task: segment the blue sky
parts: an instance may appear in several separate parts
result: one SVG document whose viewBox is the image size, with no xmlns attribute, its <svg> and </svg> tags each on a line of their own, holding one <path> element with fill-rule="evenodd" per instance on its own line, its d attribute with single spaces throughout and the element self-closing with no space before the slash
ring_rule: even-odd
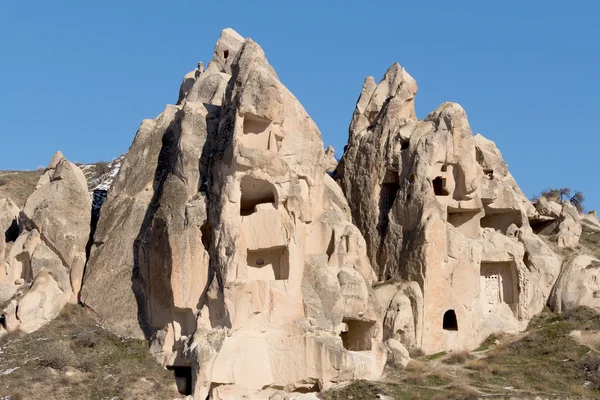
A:
<svg viewBox="0 0 600 400">
<path fill-rule="evenodd" d="M 87 162 L 110 160 L 127 150 L 142 119 L 156 117 L 168 103 L 175 103 L 182 77 L 200 61 L 207 62 L 222 28 L 230 27 L 260 43 L 283 83 L 295 94 L 321 129 L 325 144 L 333 144 L 339 154 L 347 140 L 348 125 L 365 76 L 373 75 L 378 81 L 388 67 L 397 60 L 418 81 L 417 114 L 422 119 L 444 101 L 459 102 L 466 110 L 474 132 L 479 132 L 497 143 L 518 183 L 528 196 L 550 186 L 566 186 L 584 191 L 587 209 L 600 208 L 600 188 L 598 177 L 600 89 L 600 29 L 596 20 L 600 12 L 600 1 L 460 1 L 320 1 L 284 2 L 267 1 L 221 2 L 183 1 L 17 1 L 0 1 L 0 132 L 1 138 L 0 169 L 32 169 L 47 164 L 53 152 L 60 149 L 72 161 Z"/>
</svg>

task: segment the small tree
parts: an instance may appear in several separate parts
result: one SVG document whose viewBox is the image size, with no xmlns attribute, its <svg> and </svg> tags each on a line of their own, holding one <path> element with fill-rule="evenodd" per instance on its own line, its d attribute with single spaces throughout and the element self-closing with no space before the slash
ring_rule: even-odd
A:
<svg viewBox="0 0 600 400">
<path fill-rule="evenodd" d="M 576 190 L 574 195 L 570 198 L 570 202 L 577 208 L 579 212 L 583 213 L 584 209 L 583 205 L 582 205 L 585 199 L 584 194 L 580 191 Z"/>
<path fill-rule="evenodd" d="M 547 200 L 555 202 L 559 204 L 563 204 L 565 200 L 569 200 L 572 205 L 576 207 L 579 212 L 583 212 L 584 210 L 583 203 L 585 199 L 584 195 L 581 191 L 575 190 L 574 194 L 575 195 L 571 196 L 571 188 L 550 188 L 542 190 L 540 194 L 532 196 L 531 201 L 537 201 L 541 197 L 545 197 Z"/>
</svg>

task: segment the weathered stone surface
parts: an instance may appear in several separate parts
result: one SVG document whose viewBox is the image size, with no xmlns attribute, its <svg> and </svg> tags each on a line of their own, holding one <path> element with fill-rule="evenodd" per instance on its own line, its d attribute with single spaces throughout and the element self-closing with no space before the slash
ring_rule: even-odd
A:
<svg viewBox="0 0 600 400">
<path fill-rule="evenodd" d="M 314 398 L 314 392 L 346 380 L 379 378 L 386 361 L 403 368 L 410 361 L 409 350 L 422 349 L 427 353 L 474 348 L 492 332 L 520 332 L 548 301 L 557 312 L 583 305 L 599 309 L 598 260 L 586 256 L 570 257 L 560 269 L 559 259 L 537 234 L 556 233 L 559 247 L 577 247 L 582 223 L 600 227 L 595 214 L 580 217 L 574 206 L 541 199 L 532 205 L 520 190 L 494 143 L 478 134 L 473 136 L 465 111 L 457 104 L 445 103 L 420 122 L 415 113 L 416 82 L 400 65 L 392 65 L 378 84 L 372 77 L 366 78 L 352 118 L 349 141 L 339 166 L 331 146 L 324 150 L 320 132 L 298 101 L 282 84 L 258 44 L 229 29 L 223 31 L 205 71 L 202 63 L 183 78 L 176 106 L 169 105 L 156 119 L 143 121 L 107 196 L 91 242 L 80 299 L 105 327 L 120 335 L 149 339 L 151 352 L 162 365 L 192 369 L 194 399 L 271 399 Z M 21 214 L 10 202 L 0 200 L 0 234 L 19 223 L 18 229 L 0 237 L 0 303 L 7 305 L 2 313 L 7 330 L 31 332 L 57 316 L 67 300 L 76 301 L 81 282 L 90 227 L 89 199 L 84 175 L 58 151 L 52 159 Z"/>
<path fill-rule="evenodd" d="M 561 221 L 558 227 L 557 243 L 559 247 L 566 248 L 573 248 L 578 246 L 580 237 L 582 232 L 581 219 L 577 209 L 567 201 L 564 202 L 559 219 Z"/>
<path fill-rule="evenodd" d="M 549 249 L 531 231 L 528 220 L 538 214 L 514 181 L 495 144 L 480 135 L 473 136 L 464 110 L 458 104 L 444 103 L 423 121 L 415 120 L 414 101 L 417 85 L 405 70 L 395 63 L 377 85 L 371 77 L 366 79 L 351 122 L 349 142 L 335 174 L 348 200 L 354 220 L 367 240 L 368 254 L 380 280 L 399 279 L 417 284 L 408 295 L 401 286 L 388 306 L 384 324 L 384 340 L 394 338 L 409 347 L 418 347 L 429 353 L 450 349 L 472 348 L 491 333 L 501 331 L 517 331 L 525 328 L 529 319 L 542 308 L 559 270 L 559 262 Z"/>
<path fill-rule="evenodd" d="M 53 250 L 60 258 L 62 262 L 69 270 L 71 287 L 73 294 L 71 301 L 75 302 L 80 289 L 86 260 L 85 248 L 89 238 L 90 228 L 91 205 L 85 178 L 82 171 L 68 160 L 58 151 L 53 157 L 45 172 L 39 180 L 37 188 L 27 200 L 22 213 L 24 219 L 22 224 L 28 229 L 36 229 L 41 236 L 43 242 Z"/>
<path fill-rule="evenodd" d="M 329 173 L 333 173 L 337 167 L 338 163 L 335 157 L 335 151 L 333 147 L 329 145 L 325 151 L 326 163 L 326 172 Z"/>
<path fill-rule="evenodd" d="M 41 243 L 39 234 L 36 230 L 23 232 L 15 241 L 7 255 L 4 261 L 4 265 L 2 277 L 0 284 L 0 304 L 7 302 L 14 296 L 25 282 L 31 282 L 33 279 L 33 274 L 31 268 L 31 262 L 32 256 L 37 245 Z"/>
<path fill-rule="evenodd" d="M 587 227 L 592 229 L 594 231 L 600 231 L 600 223 L 598 219 L 597 212 L 594 210 L 590 210 L 587 214 L 583 215 L 582 219 L 582 223 L 586 225 Z"/>
<path fill-rule="evenodd" d="M 536 210 L 538 211 L 540 215 L 556 219 L 560 216 L 562 209 L 561 205 L 553 201 L 547 199 L 542 195 L 538 200 L 535 205 Z"/>
<path fill-rule="evenodd" d="M 212 387 L 232 386 L 264 394 L 267 387 L 283 388 L 287 391 L 361 377 L 378 377 L 386 361 L 386 350 L 381 341 L 381 314 L 371 286 L 375 277 L 367 258 L 364 239 L 353 224 L 342 192 L 326 172 L 332 169 L 333 148 L 324 151 L 320 133 L 301 105 L 279 81 L 259 45 L 226 29 L 215 47 L 215 55 L 205 71 L 185 78 L 178 106 L 169 106 L 157 120 L 143 122 L 104 204 L 94 239 L 81 298 L 107 328 L 121 334 L 151 338 L 151 351 L 164 365 L 191 366 L 195 372 L 194 397 L 205 398 Z"/>
<path fill-rule="evenodd" d="M 220 345 L 209 351 L 203 346 L 196 347 L 195 356 L 199 373 L 194 396 L 205 397 L 211 384 L 234 385 L 257 391 L 270 386 L 282 386 L 291 390 L 299 384 L 313 386 L 319 383 L 379 375 L 385 359 L 385 352 L 380 341 L 381 329 L 371 287 L 373 275 L 365 253 L 364 241 L 345 211 L 347 204 L 332 187 L 320 133 L 298 102 L 278 80 L 259 46 L 247 39 L 232 64 L 232 88 L 225 96 L 214 155 L 211 160 L 208 192 L 209 218 L 213 234 L 210 249 L 213 278 L 207 291 L 193 343 L 203 342 L 216 324 L 231 330 Z"/>
<path fill-rule="evenodd" d="M 596 258 L 586 255 L 574 255 L 567 258 L 563 263 L 559 277 L 548 300 L 548 304 L 552 310 L 559 313 L 571 310 L 581 306 L 585 306 L 600 312 L 600 261 Z"/>
<path fill-rule="evenodd" d="M 151 337 L 160 329 L 168 327 L 170 341 L 164 344 L 168 360 L 173 354 L 173 346 L 180 347 L 181 339 L 195 330 L 194 312 L 208 278 L 208 256 L 204 244 L 210 234 L 206 220 L 205 195 L 198 190 L 206 183 L 210 146 L 205 146 L 208 135 L 213 135 L 219 122 L 220 105 L 226 84 L 230 76 L 210 66 L 194 82 L 179 106 L 168 106 L 156 120 L 146 120 L 142 123 L 104 204 L 94 239 L 81 298 L 83 303 L 94 311 L 103 323 L 119 334 L 136 337 Z M 236 50 L 230 41 L 224 44 L 219 41 L 217 48 L 227 49 L 234 58 Z M 107 298 L 119 307 L 105 308 Z M 227 40 L 232 39 L 225 33 Z"/>
<path fill-rule="evenodd" d="M 59 289 L 70 296 L 72 292 L 70 280 L 69 271 L 62 263 L 61 259 L 47 246 L 41 242 L 36 245 L 31 257 L 31 276 L 35 279 L 42 271 L 46 271 L 54 280 L 58 284 Z"/>
<path fill-rule="evenodd" d="M 47 271 L 41 271 L 35 279 L 31 287 L 23 297 L 17 300 L 13 300 L 4 313 L 7 329 L 9 332 L 17 330 L 27 333 L 33 332 L 52 320 L 57 317 L 60 312 L 69 299 L 71 293 L 66 293 L 61 290 L 56 282 Z"/>
<path fill-rule="evenodd" d="M 18 222 L 18 218 L 20 211 L 13 201 L 7 198 L 2 198 L 0 201 L 0 264 L 4 258 L 6 249 L 6 243 L 15 240 L 19 233 Z M 0 285 L 2 281 L 2 275 L 0 270 Z"/>
<path fill-rule="evenodd" d="M 182 84 L 181 83 L 180 91 L 177 103 L 179 105 L 187 96 L 189 92 L 193 86 L 195 82 L 200 76 L 204 70 L 203 62 L 199 62 L 197 68 L 185 75 Z"/>
<path fill-rule="evenodd" d="M 390 350 L 390 356 L 392 363 L 395 367 L 401 367 L 403 368 L 407 366 L 411 359 L 408 351 L 403 345 L 400 341 L 393 339 L 387 339 L 386 344 Z"/>
</svg>

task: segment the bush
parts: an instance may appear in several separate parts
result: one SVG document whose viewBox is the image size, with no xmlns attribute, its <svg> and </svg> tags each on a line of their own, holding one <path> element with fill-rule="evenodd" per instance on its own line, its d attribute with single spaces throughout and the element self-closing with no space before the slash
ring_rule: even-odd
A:
<svg viewBox="0 0 600 400">
<path fill-rule="evenodd" d="M 449 364 L 462 364 L 466 362 L 470 357 L 470 353 L 468 351 L 464 350 L 463 351 L 453 352 L 447 358 L 443 360 L 444 363 Z"/>
<path fill-rule="evenodd" d="M 51 354 L 47 354 L 37 360 L 38 365 L 44 367 L 49 367 L 56 370 L 61 370 L 68 366 L 70 360 L 68 356 L 61 352 Z"/>
<path fill-rule="evenodd" d="M 561 204 L 563 204 L 565 200 L 569 200 L 571 204 L 577 208 L 579 212 L 584 212 L 583 201 L 584 203 L 585 197 L 581 191 L 575 190 L 573 196 L 571 196 L 571 188 L 551 188 L 542 190 L 540 194 L 532 196 L 531 201 L 537 201 L 540 197 L 544 197 L 548 200 Z"/>
</svg>

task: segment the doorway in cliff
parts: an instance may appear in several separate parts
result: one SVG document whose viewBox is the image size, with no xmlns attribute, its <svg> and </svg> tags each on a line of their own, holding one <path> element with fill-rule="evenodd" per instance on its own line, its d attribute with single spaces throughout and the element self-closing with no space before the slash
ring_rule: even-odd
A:
<svg viewBox="0 0 600 400">
<path fill-rule="evenodd" d="M 258 179 L 247 175 L 242 178 L 240 184 L 241 195 L 240 204 L 240 214 L 243 216 L 248 216 L 255 212 L 255 209 L 258 204 L 272 203 L 276 208 L 276 198 L 277 192 L 275 186 L 271 183 L 265 180 Z"/>
<path fill-rule="evenodd" d="M 167 368 L 168 370 L 173 371 L 175 377 L 177 389 L 180 394 L 188 396 L 192 394 L 192 370 L 191 366 L 172 366 Z"/>
<path fill-rule="evenodd" d="M 400 188 L 398 172 L 391 170 L 387 170 L 381 185 L 380 188 L 380 196 L 379 209 L 380 211 L 378 228 L 381 233 L 386 231 L 389 220 L 389 213 L 395 201 Z"/>
<path fill-rule="evenodd" d="M 447 189 L 446 179 L 440 176 L 439 176 L 432 180 L 434 190 L 434 194 L 437 196 L 449 196 L 449 193 Z"/>
<path fill-rule="evenodd" d="M 458 324 L 456 314 L 454 310 L 449 310 L 444 313 L 443 320 L 443 330 L 454 331 L 458 331 Z"/>
<path fill-rule="evenodd" d="M 371 330 L 376 322 L 372 321 L 359 320 L 351 318 L 344 318 L 342 321 L 345 327 L 340 335 L 342 339 L 343 345 L 347 350 L 356 351 L 369 351 L 372 347 L 372 337 Z"/>
<path fill-rule="evenodd" d="M 273 246 L 275 247 L 252 250 L 247 250 L 247 279 L 254 280 L 288 280 L 290 269 L 289 266 L 289 253 L 286 246 Z"/>
</svg>

